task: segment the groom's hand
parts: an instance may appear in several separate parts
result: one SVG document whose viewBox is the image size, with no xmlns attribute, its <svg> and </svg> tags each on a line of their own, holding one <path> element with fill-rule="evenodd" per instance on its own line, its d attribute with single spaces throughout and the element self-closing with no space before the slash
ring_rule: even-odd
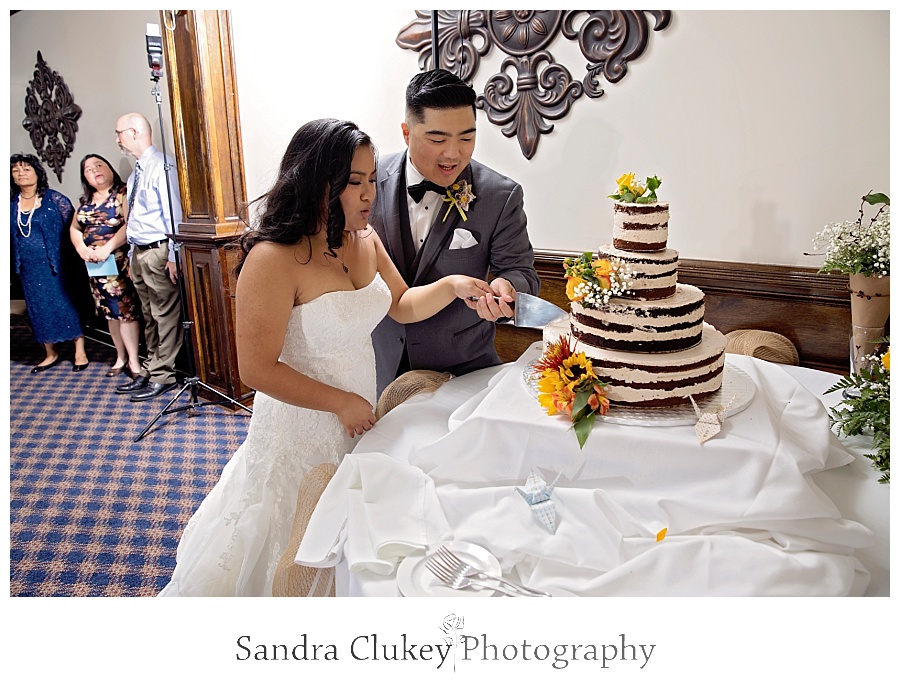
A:
<svg viewBox="0 0 900 688">
<path fill-rule="evenodd" d="M 481 318 L 493 322 L 500 318 L 510 318 L 514 316 L 515 289 L 509 281 L 503 278 L 496 278 L 490 284 L 494 297 L 489 295 L 478 300 L 476 311 Z"/>
</svg>

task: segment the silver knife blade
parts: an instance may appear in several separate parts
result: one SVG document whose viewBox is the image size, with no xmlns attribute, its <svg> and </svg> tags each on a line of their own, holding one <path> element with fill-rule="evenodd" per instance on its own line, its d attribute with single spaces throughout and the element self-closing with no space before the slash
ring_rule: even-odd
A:
<svg viewBox="0 0 900 688">
<path fill-rule="evenodd" d="M 510 319 L 498 319 L 497 324 L 511 324 L 517 327 L 541 329 L 552 323 L 569 317 L 568 313 L 554 304 L 535 296 L 525 293 L 517 293 L 514 308 L 514 317 Z M 467 297 L 471 301 L 477 301 L 478 297 Z"/>
</svg>

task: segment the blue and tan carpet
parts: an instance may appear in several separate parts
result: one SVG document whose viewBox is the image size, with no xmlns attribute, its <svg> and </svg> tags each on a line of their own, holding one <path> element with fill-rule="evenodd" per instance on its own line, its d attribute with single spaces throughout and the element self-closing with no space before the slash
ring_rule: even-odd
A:
<svg viewBox="0 0 900 688">
<path fill-rule="evenodd" d="M 108 378 L 104 375 L 114 357 L 113 349 L 88 339 L 89 368 L 82 372 L 72 372 L 72 343 L 59 348 L 66 362 L 37 375 L 29 372 L 42 357 L 42 350 L 24 325 L 10 328 L 10 596 L 153 596 L 167 583 L 174 567 L 177 542 L 189 517 L 216 482 L 222 468 L 245 437 L 250 415 L 213 405 L 163 416 L 138 443 L 133 439 L 181 389 L 180 385 L 159 398 L 139 403 L 130 402 L 127 395 L 115 395 L 114 386 L 128 381 L 126 377 Z M 179 399 L 179 405 L 191 399 L 186 391 Z"/>
</svg>

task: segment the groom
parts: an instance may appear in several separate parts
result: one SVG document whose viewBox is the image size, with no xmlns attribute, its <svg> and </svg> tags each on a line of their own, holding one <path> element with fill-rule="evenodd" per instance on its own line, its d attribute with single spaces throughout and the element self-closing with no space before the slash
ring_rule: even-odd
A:
<svg viewBox="0 0 900 688">
<path fill-rule="evenodd" d="M 428 320 L 403 326 L 386 317 L 373 332 L 379 393 L 400 374 L 412 369 L 444 371 L 458 375 L 501 363 L 494 346 L 495 320 L 512 316 L 516 291 L 537 295 L 540 286 L 526 224 L 522 188 L 516 182 L 471 159 L 476 140 L 475 91 L 450 72 L 438 69 L 415 75 L 407 87 L 405 121 L 400 125 L 408 150 L 384 157 L 379 165 L 376 202 L 370 220 L 408 286 L 427 284 L 449 274 L 462 274 L 489 280 L 497 299 L 481 298 L 473 309 L 459 299 Z"/>
</svg>

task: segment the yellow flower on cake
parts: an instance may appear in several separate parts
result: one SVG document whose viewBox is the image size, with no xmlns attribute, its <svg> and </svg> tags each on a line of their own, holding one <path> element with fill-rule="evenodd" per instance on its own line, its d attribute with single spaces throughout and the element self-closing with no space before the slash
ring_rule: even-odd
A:
<svg viewBox="0 0 900 688">
<path fill-rule="evenodd" d="M 566 289 L 566 295 L 570 301 L 580 301 L 583 299 L 585 294 L 583 290 L 577 290 L 580 285 L 584 284 L 584 280 L 578 277 L 574 276 L 567 278 Z"/>
<path fill-rule="evenodd" d="M 585 380 L 595 378 L 592 362 L 587 357 L 584 352 L 578 352 L 573 354 L 564 361 L 560 371 L 561 377 L 565 380 L 567 385 L 576 385 Z"/>
<path fill-rule="evenodd" d="M 618 189 L 622 190 L 626 189 L 630 189 L 634 182 L 634 172 L 629 172 L 624 174 L 618 178 L 616 184 Z"/>
<path fill-rule="evenodd" d="M 591 263 L 594 270 L 594 274 L 601 289 L 607 290 L 611 289 L 612 285 L 611 275 L 613 271 L 612 266 L 608 260 L 598 258 Z"/>
<path fill-rule="evenodd" d="M 640 203 L 644 204 L 657 202 L 656 190 L 661 184 L 661 180 L 655 176 L 646 178 L 645 185 L 635 182 L 633 171 L 619 177 L 616 181 L 616 192 L 608 197 L 626 203 Z"/>
<path fill-rule="evenodd" d="M 890 348 L 889 346 L 887 352 L 881 357 L 881 361 L 886 371 L 890 372 Z"/>
</svg>

